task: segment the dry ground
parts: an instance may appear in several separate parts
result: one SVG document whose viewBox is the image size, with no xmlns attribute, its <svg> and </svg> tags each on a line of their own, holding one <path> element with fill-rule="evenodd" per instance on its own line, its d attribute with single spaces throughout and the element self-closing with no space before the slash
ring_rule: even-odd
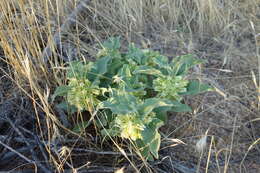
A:
<svg viewBox="0 0 260 173">
<path fill-rule="evenodd" d="M 144 172 L 168 173 L 172 172 L 185 173 L 193 172 L 232 173 L 242 172 L 249 173 L 260 172 L 260 97 L 260 78 L 259 74 L 260 68 L 260 0 L 192 0 L 188 1 L 178 0 L 174 1 L 166 0 L 138 0 L 134 1 L 96 0 L 89 1 L 79 0 L 70 1 L 64 0 L 1 0 L 0 5 L 0 171 L 23 172 L 114 172 L 124 166 L 124 172 L 137 172 L 137 169 Z M 130 42 L 134 42 L 140 47 L 156 50 L 172 58 L 176 56 L 191 53 L 207 62 L 203 65 L 192 70 L 191 77 L 199 79 L 212 85 L 217 90 L 184 99 L 193 108 L 193 112 L 189 114 L 170 114 L 168 124 L 161 129 L 162 135 L 162 144 L 160 152 L 160 159 L 150 163 L 144 163 L 130 155 L 127 160 L 110 141 L 103 142 L 98 134 L 91 129 L 86 129 L 85 133 L 80 136 L 72 133 L 66 126 L 66 114 L 56 109 L 49 99 L 55 87 L 64 82 L 62 68 L 67 61 L 76 59 L 93 60 L 100 43 L 111 36 L 121 36 L 123 46 Z M 202 154 L 196 151 L 196 143 L 207 134 L 207 146 Z M 84 5 L 78 9 L 78 4 Z"/>
</svg>

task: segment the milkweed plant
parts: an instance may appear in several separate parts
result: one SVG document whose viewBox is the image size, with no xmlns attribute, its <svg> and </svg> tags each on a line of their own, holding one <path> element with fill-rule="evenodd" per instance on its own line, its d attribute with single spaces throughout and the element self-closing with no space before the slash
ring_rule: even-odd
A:
<svg viewBox="0 0 260 173">
<path fill-rule="evenodd" d="M 91 113 L 95 110 L 97 113 L 94 118 L 103 124 L 98 127 L 104 137 L 109 135 L 113 137 L 117 136 L 129 140 L 136 150 L 144 158 L 149 160 L 158 159 L 158 152 L 161 144 L 160 137 L 159 128 L 165 124 L 167 120 L 167 112 L 186 112 L 191 111 L 190 107 L 183 103 L 183 97 L 187 95 L 194 95 L 211 89 L 207 84 L 203 84 L 197 80 L 190 80 L 187 78 L 189 69 L 198 64 L 202 63 L 202 61 L 193 57 L 193 55 L 187 55 L 176 57 L 171 60 L 157 52 L 150 50 L 137 48 L 134 44 L 130 44 L 127 52 L 122 53 L 120 50 L 120 37 L 112 37 L 102 44 L 102 48 L 98 53 L 95 62 L 86 62 L 76 61 L 70 62 L 66 71 L 66 85 L 57 87 L 52 97 L 53 101 L 57 96 L 62 96 L 65 101 L 57 105 L 69 111 L 87 111 Z"/>
</svg>

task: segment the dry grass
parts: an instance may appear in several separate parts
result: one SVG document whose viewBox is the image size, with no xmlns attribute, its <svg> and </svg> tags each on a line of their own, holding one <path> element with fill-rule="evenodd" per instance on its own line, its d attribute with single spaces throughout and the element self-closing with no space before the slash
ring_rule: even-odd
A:
<svg viewBox="0 0 260 173">
<path fill-rule="evenodd" d="M 62 69 L 66 61 L 73 59 L 81 59 L 88 60 L 93 58 L 100 43 L 109 36 L 116 35 L 122 36 L 124 42 L 135 42 L 141 46 L 157 50 L 171 57 L 187 53 L 193 53 L 209 62 L 203 67 L 194 70 L 194 76 L 209 83 L 218 89 L 216 93 L 210 93 L 187 99 L 195 110 L 192 114 L 171 116 L 168 126 L 161 129 L 165 135 L 160 161 L 155 163 L 135 162 L 131 155 L 127 157 L 136 171 L 142 167 L 151 172 L 166 170 L 181 172 L 185 170 L 180 164 L 188 165 L 189 171 L 212 172 L 252 172 L 260 170 L 259 147 L 260 130 L 259 115 L 260 100 L 259 96 L 260 76 L 260 57 L 259 53 L 260 39 L 260 0 L 189 0 L 138 0 L 134 1 L 124 0 L 119 1 L 111 0 L 92 0 L 75 20 L 72 27 L 61 28 L 64 23 L 77 6 L 78 0 L 0 0 L 0 47 L 3 52 L 1 59 L 1 79 L 11 80 L 15 85 L 5 90 L 3 98 L 7 95 L 11 97 L 20 91 L 30 99 L 37 121 L 37 131 L 42 140 L 48 141 L 45 145 L 49 164 L 54 169 L 61 172 L 65 169 L 80 170 L 84 168 L 97 168 L 91 164 L 115 167 L 120 167 L 126 163 L 124 157 L 112 152 L 113 161 L 102 160 L 102 156 L 107 159 L 106 154 L 98 153 L 94 156 L 85 157 L 71 150 L 83 145 L 88 150 L 117 149 L 96 139 L 92 132 L 77 137 L 78 141 L 69 143 L 61 147 L 58 155 L 51 145 L 55 140 L 70 139 L 69 135 L 76 137 L 70 130 L 66 128 L 61 120 L 62 115 L 53 109 L 50 99 L 54 87 L 64 83 Z M 208 149 L 200 155 L 194 151 L 194 146 L 208 128 Z M 178 138 L 188 144 L 172 147 L 173 143 L 167 139 Z M 53 53 L 46 62 L 43 57 L 43 51 L 48 46 Z M 58 46 L 54 39 L 55 35 L 59 35 Z M 44 114 L 44 119 L 38 114 Z M 0 85 L 4 85 L 2 80 Z M 41 170 L 41 165 L 37 165 Z"/>
</svg>

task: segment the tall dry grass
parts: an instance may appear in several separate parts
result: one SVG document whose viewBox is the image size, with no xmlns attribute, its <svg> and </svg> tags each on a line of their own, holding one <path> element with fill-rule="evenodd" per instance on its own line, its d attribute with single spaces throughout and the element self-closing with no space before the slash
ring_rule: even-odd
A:
<svg viewBox="0 0 260 173">
<path fill-rule="evenodd" d="M 95 11 L 98 15 L 102 15 L 122 29 L 135 29 L 139 31 L 146 27 L 147 23 L 151 23 L 161 25 L 161 27 L 171 30 L 175 30 L 179 27 L 185 27 L 189 28 L 191 32 L 198 33 L 215 33 L 224 32 L 227 28 L 235 25 L 239 22 L 246 20 L 255 20 L 259 9 L 259 0 L 242 1 L 222 0 L 193 0 L 189 1 L 181 0 L 174 1 L 168 0 L 147 0 L 129 1 L 125 0 L 119 1 L 109 0 L 105 2 L 98 0 L 94 0 L 95 9 L 101 9 Z"/>
<path fill-rule="evenodd" d="M 255 25 L 256 33 L 259 32 L 259 26 L 257 18 L 259 7 L 259 0 L 242 1 L 218 0 L 195 0 L 187 1 L 179 0 L 175 1 L 165 0 L 145 0 L 129 1 L 125 0 L 119 1 L 110 0 L 106 1 L 95 0 L 88 7 L 92 17 L 93 23 L 101 23 L 107 27 L 102 29 L 104 33 L 112 27 L 122 34 L 134 32 L 135 35 L 141 32 L 145 32 L 148 27 L 152 25 L 165 29 L 168 31 L 174 30 L 189 31 L 189 34 L 196 36 L 199 34 L 203 35 L 208 34 L 218 34 L 220 35 L 231 32 L 228 30 L 232 28 L 232 32 L 239 32 L 244 23 L 252 21 Z M 6 56 L 6 60 L 13 66 L 14 74 L 17 75 L 17 79 L 22 79 L 26 78 L 33 80 L 45 78 L 47 84 L 50 84 L 49 76 L 42 58 L 42 50 L 49 44 L 53 44 L 51 41 L 54 33 L 58 31 L 63 22 L 76 6 L 77 1 L 52 0 L 34 1 L 30 0 L 24 1 L 8 0 L 2 0 L 0 5 L 1 11 L 1 26 L 0 30 L 1 44 Z M 95 32 L 97 39 L 100 32 Z M 53 60 L 54 64 L 59 62 Z M 104 23 L 111 24 L 106 26 Z"/>
</svg>

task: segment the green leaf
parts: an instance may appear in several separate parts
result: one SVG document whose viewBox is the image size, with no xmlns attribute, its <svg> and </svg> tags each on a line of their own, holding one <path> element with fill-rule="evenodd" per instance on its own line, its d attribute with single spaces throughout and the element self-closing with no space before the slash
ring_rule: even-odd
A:
<svg viewBox="0 0 260 173">
<path fill-rule="evenodd" d="M 155 64 L 156 64 L 161 68 L 165 68 L 169 67 L 169 65 L 168 61 L 169 61 L 167 57 L 161 55 L 157 55 L 159 56 L 156 56 L 153 60 Z"/>
<path fill-rule="evenodd" d="M 80 133 L 86 129 L 84 128 L 86 128 L 91 124 L 87 121 L 83 121 L 85 122 L 78 123 L 72 130 L 76 133 Z"/>
<path fill-rule="evenodd" d="M 171 111 L 176 112 L 191 112 L 192 110 L 188 105 L 180 103 L 181 102 L 174 101 L 172 102 L 173 104 Z"/>
<path fill-rule="evenodd" d="M 108 63 L 110 62 L 111 58 L 111 57 L 110 57 L 107 56 L 103 57 L 99 59 L 96 61 L 94 69 L 95 69 L 94 72 L 95 73 L 101 75 L 99 74 L 103 74 L 107 72 Z"/>
<path fill-rule="evenodd" d="M 142 131 L 141 135 L 142 133 L 142 139 L 146 145 L 150 145 L 150 143 L 154 138 L 156 134 L 156 127 L 154 126 L 148 126 Z"/>
<path fill-rule="evenodd" d="M 93 64 L 94 63 L 90 62 L 87 64 L 83 64 L 83 62 L 79 61 L 73 61 L 69 63 L 69 66 L 67 72 L 67 78 L 69 79 L 74 78 L 81 79 L 85 78 L 87 74 L 90 70 L 92 68 Z"/>
<path fill-rule="evenodd" d="M 115 114 L 126 114 L 134 112 L 131 108 L 127 103 L 111 103 L 111 101 L 104 101 L 103 104 L 103 108 L 108 108 Z"/>
<path fill-rule="evenodd" d="M 109 129 L 102 129 L 101 131 L 101 135 L 104 137 L 111 136 L 112 137 L 119 136 L 120 135 L 119 131 L 113 128 Z"/>
<path fill-rule="evenodd" d="M 159 107 L 154 109 L 153 112 L 155 112 L 156 116 L 156 118 L 157 118 L 164 122 L 165 124 L 167 121 L 167 112 L 171 110 L 173 108 L 170 106 L 168 107 Z"/>
<path fill-rule="evenodd" d="M 114 50 L 120 49 L 121 46 L 120 41 L 120 37 L 110 37 L 108 40 L 103 43 L 103 45 L 104 47 L 109 49 Z"/>
<path fill-rule="evenodd" d="M 57 96 L 66 96 L 67 94 L 71 89 L 71 87 L 66 85 L 62 85 L 58 87 L 57 87 L 54 93 L 51 98 L 52 102 L 54 101 Z"/>
<path fill-rule="evenodd" d="M 163 75 L 160 70 L 158 70 L 152 67 L 146 66 L 140 66 L 132 73 L 135 74 L 143 74 L 152 75 L 159 76 L 163 76 Z"/>
<path fill-rule="evenodd" d="M 146 99 L 144 103 L 142 105 L 138 106 L 138 110 L 141 116 L 142 115 L 144 117 L 149 114 L 153 111 L 153 109 L 160 107 L 166 107 L 173 106 L 172 104 L 165 100 L 157 98 L 150 98 Z"/>
<path fill-rule="evenodd" d="M 155 117 L 149 125 L 146 125 L 145 129 L 144 130 L 143 129 L 141 133 L 142 135 L 142 140 L 143 140 L 145 144 L 149 145 L 153 139 L 154 139 L 159 128 L 164 124 L 163 121 L 160 120 L 156 118 Z"/>
<path fill-rule="evenodd" d="M 142 50 L 138 48 L 136 48 L 134 44 L 130 44 L 128 48 L 128 53 L 127 51 L 126 57 L 127 59 L 131 59 L 133 60 L 140 65 L 146 63 L 144 62 L 145 63 L 141 62 L 144 61 L 145 57 L 144 59 L 144 54 Z"/>
<path fill-rule="evenodd" d="M 138 139 L 135 143 L 136 143 L 137 148 L 144 159 L 147 159 L 151 161 L 153 160 L 153 158 L 150 153 L 149 148 L 150 147 L 146 145 L 143 140 Z"/>
<path fill-rule="evenodd" d="M 125 64 L 124 64 L 122 68 L 120 68 L 118 72 L 118 76 L 121 77 L 128 78 L 132 76 L 131 73 L 130 68 L 129 70 L 129 65 Z"/>
<path fill-rule="evenodd" d="M 152 141 L 149 146 L 149 149 L 150 151 L 157 160 L 159 157 L 158 152 L 160 148 L 161 138 L 160 134 L 157 132 L 156 133 Z"/>
<path fill-rule="evenodd" d="M 202 84 L 201 82 L 194 80 L 195 81 L 190 81 L 187 87 L 187 91 L 183 93 L 180 93 L 180 95 L 193 95 L 207 91 L 211 91 L 212 89 L 209 85 L 205 84 Z"/>
<path fill-rule="evenodd" d="M 182 75 L 186 73 L 189 69 L 195 65 L 203 63 L 203 61 L 199 59 L 195 58 L 194 57 L 193 55 L 189 54 L 181 56 L 180 56 L 173 59 L 171 64 L 175 75 Z"/>
<path fill-rule="evenodd" d="M 109 73 L 113 74 L 114 76 L 117 72 L 119 68 L 120 69 L 124 64 L 124 62 L 120 59 L 112 59 L 112 61 L 109 67 Z"/>
<path fill-rule="evenodd" d="M 145 145 L 144 147 L 148 147 L 150 152 L 156 158 L 158 158 L 158 153 L 160 146 L 161 141 L 160 140 L 160 134 L 158 132 L 158 128 L 162 126 L 163 124 L 163 122 L 157 119 L 156 118 L 153 122 L 142 131 L 142 140 Z"/>
<path fill-rule="evenodd" d="M 115 114 L 127 114 L 137 112 L 136 110 L 137 104 L 137 100 L 134 96 L 124 93 L 126 94 L 122 94 L 114 93 L 116 94 L 107 101 L 102 102 L 102 104 L 101 104 L 103 108 L 108 108 Z"/>
</svg>

